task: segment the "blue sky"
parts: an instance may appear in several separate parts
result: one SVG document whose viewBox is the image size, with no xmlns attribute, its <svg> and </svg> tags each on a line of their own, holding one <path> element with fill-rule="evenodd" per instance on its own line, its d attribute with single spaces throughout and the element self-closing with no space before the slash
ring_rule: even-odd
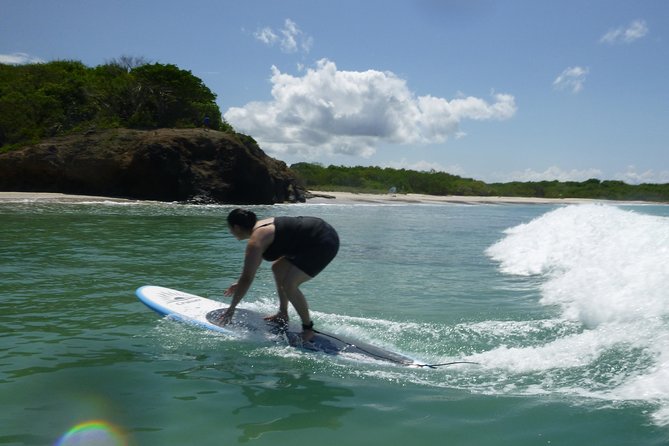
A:
<svg viewBox="0 0 669 446">
<path fill-rule="evenodd" d="M 349 165 L 372 165 L 423 170 L 435 169 L 487 181 L 618 179 L 629 183 L 669 181 L 669 2 L 662 0 L 568 0 L 552 1 L 530 0 L 393 0 L 311 0 L 181 1 L 169 0 L 0 0 L 0 63 L 75 59 L 93 67 L 124 55 L 176 65 L 200 77 L 215 94 L 224 117 L 238 130 L 253 136 L 267 153 L 290 164 L 301 161 Z"/>
</svg>

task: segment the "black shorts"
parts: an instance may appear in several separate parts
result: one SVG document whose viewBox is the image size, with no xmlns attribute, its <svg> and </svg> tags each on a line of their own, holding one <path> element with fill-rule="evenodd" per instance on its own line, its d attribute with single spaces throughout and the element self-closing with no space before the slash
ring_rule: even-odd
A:
<svg viewBox="0 0 669 446">
<path fill-rule="evenodd" d="M 330 226 L 329 230 L 324 232 L 318 240 L 307 247 L 303 247 L 294 255 L 286 255 L 285 258 L 302 271 L 313 278 L 319 274 L 334 258 L 338 252 L 339 246 L 339 238 L 337 232 Z"/>
</svg>

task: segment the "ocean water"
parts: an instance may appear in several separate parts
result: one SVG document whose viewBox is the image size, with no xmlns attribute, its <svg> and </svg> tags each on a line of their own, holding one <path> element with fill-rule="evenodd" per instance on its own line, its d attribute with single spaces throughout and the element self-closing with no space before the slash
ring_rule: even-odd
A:
<svg viewBox="0 0 669 446">
<path fill-rule="evenodd" d="M 225 218 L 231 206 L 193 206 L 163 203 L 72 203 L 16 201 L 0 203 L 0 445 L 281 445 L 285 444 L 354 445 L 669 445 L 669 206 L 573 205 L 418 205 L 311 204 L 252 207 L 259 216 L 312 215 L 323 217 L 337 228 L 342 242 L 338 257 L 321 275 L 303 286 L 317 327 L 388 347 L 430 363 L 467 361 L 478 362 L 434 369 L 412 369 L 376 361 L 318 355 L 252 339 L 233 339 L 160 318 L 135 299 L 134 289 L 145 284 L 161 285 L 223 300 L 222 291 L 238 277 L 245 245 L 227 233 Z M 265 262 L 242 306 L 272 314 L 278 303 L 269 266 Z"/>
</svg>

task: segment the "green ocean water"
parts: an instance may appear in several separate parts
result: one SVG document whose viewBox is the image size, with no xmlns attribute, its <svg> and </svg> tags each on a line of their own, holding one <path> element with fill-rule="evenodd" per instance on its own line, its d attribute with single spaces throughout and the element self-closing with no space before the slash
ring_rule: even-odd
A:
<svg viewBox="0 0 669 446">
<path fill-rule="evenodd" d="M 314 215 L 328 220 L 340 233 L 341 248 L 337 258 L 320 276 L 303 286 L 317 327 L 384 346 L 431 363 L 465 360 L 480 363 L 432 369 L 412 369 L 375 361 L 317 355 L 252 339 L 236 340 L 161 318 L 136 300 L 134 289 L 150 283 L 222 300 L 222 291 L 238 277 L 245 245 L 228 234 L 224 220 L 231 207 L 149 203 L 0 202 L 0 445 L 107 444 L 152 445 L 305 444 L 332 445 L 401 444 L 478 445 L 669 445 L 669 314 L 669 206 L 430 205 L 289 205 L 252 207 L 259 216 Z M 276 311 L 276 295 L 269 265 L 265 262 L 242 306 L 269 313 Z M 71 433 L 93 420 L 88 443 L 75 443 Z"/>
</svg>

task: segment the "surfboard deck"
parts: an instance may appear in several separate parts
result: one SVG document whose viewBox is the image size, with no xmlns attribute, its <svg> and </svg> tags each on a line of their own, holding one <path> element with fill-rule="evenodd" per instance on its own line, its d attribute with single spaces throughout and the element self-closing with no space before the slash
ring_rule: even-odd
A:
<svg viewBox="0 0 669 446">
<path fill-rule="evenodd" d="M 262 314 L 248 309 L 236 308 L 232 323 L 225 325 L 220 325 L 216 322 L 226 309 L 220 302 L 192 294 L 164 287 L 148 285 L 137 289 L 136 294 L 140 301 L 156 312 L 169 318 L 194 325 L 233 337 L 243 337 L 249 332 L 256 332 L 275 342 L 282 342 L 306 351 L 335 355 L 347 354 L 407 366 L 420 365 L 417 361 L 403 354 L 343 336 L 317 331 L 313 339 L 303 344 L 301 337 L 301 327 L 294 324 L 281 324 L 265 321 Z"/>
</svg>

